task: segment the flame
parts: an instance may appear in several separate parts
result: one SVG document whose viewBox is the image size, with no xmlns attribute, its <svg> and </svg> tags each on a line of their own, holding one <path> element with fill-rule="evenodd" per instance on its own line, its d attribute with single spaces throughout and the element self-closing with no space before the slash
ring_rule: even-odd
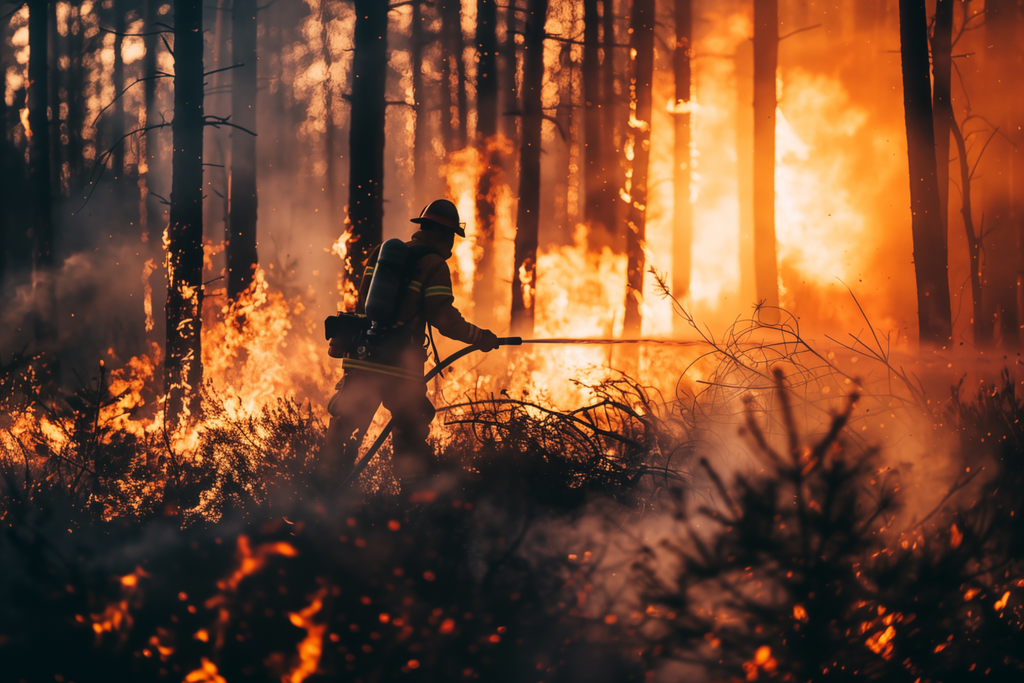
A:
<svg viewBox="0 0 1024 683">
<path fill-rule="evenodd" d="M 299 663 L 288 672 L 282 679 L 282 683 L 300 683 L 317 671 L 323 647 L 323 638 L 327 625 L 314 623 L 311 618 L 320 612 L 328 589 L 322 587 L 308 606 L 299 612 L 289 614 L 289 619 L 294 626 L 305 629 L 307 633 L 306 637 L 298 644 Z"/>
<path fill-rule="evenodd" d="M 31 129 L 29 116 L 30 112 L 27 106 L 19 110 L 20 121 L 24 129 L 27 138 L 31 139 L 33 134 Z"/>
<path fill-rule="evenodd" d="M 296 557 L 299 553 L 294 547 L 285 542 L 279 542 L 265 543 L 258 546 L 253 550 L 247 535 L 240 535 L 237 542 L 237 551 L 238 565 L 230 577 L 217 582 L 218 588 L 222 591 L 234 591 L 243 579 L 259 571 L 270 556 L 277 555 L 288 557 Z"/>
<path fill-rule="evenodd" d="M 217 666 L 206 658 L 204 656 L 201 660 L 201 667 L 187 674 L 184 680 L 187 683 L 227 683 L 226 679 L 218 674 L 218 670 Z"/>
</svg>

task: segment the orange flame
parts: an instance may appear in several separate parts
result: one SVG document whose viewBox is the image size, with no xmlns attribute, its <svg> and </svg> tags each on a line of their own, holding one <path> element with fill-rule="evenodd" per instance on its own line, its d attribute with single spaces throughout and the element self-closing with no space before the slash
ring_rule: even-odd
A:
<svg viewBox="0 0 1024 683">
<path fill-rule="evenodd" d="M 312 621 L 312 617 L 321 611 L 327 588 L 321 588 L 307 607 L 296 613 L 289 613 L 289 619 L 294 626 L 305 629 L 308 635 L 298 644 L 299 663 L 282 678 L 282 683 L 300 683 L 317 671 L 323 647 L 323 638 L 326 628 L 326 624 L 317 624 Z"/>
</svg>

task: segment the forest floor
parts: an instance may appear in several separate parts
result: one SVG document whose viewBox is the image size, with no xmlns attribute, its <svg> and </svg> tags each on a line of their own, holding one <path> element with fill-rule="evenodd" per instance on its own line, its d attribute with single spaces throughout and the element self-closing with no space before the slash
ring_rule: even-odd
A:
<svg viewBox="0 0 1024 683">
<path fill-rule="evenodd" d="M 622 374 L 587 386 L 582 403 L 569 410 L 497 392 L 448 406 L 435 441 L 441 473 L 421 488 L 399 491 L 385 450 L 351 491 L 324 491 L 313 467 L 325 427 L 316 410 L 285 398 L 241 414 L 210 390 L 205 397 L 203 425 L 184 441 L 164 432 L 138 433 L 127 427 L 110 380 L 70 393 L 42 390 L 31 358 L 5 364 L 0 384 L 0 656 L 7 680 L 21 681 L 435 680 L 541 681 L 706 680 L 1021 680 L 1024 595 L 1024 403 L 1009 372 L 969 396 L 959 387 L 944 397 L 897 365 L 881 345 L 858 345 L 862 373 L 855 376 L 834 357 L 852 347 L 818 350 L 785 321 L 755 343 L 742 325 L 709 345 L 696 389 L 669 399 Z"/>
</svg>

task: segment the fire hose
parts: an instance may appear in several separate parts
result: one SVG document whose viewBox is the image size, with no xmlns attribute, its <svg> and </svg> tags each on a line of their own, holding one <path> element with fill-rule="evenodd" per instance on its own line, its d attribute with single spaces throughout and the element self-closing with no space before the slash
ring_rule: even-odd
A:
<svg viewBox="0 0 1024 683">
<path fill-rule="evenodd" d="M 498 338 L 498 346 L 520 346 L 526 344 L 583 345 L 589 344 L 604 345 L 635 344 L 639 343 L 683 346 L 698 345 L 703 342 L 693 341 L 649 339 L 601 339 L 577 338 L 523 339 L 519 337 Z M 353 469 L 338 488 L 343 490 L 360 476 L 378 452 L 392 431 L 393 418 L 386 424 L 365 455 L 355 464 Z M 424 377 L 424 382 L 428 382 L 453 363 L 475 351 L 481 350 L 479 346 L 473 345 L 463 348 L 447 357 L 431 369 Z"/>
</svg>

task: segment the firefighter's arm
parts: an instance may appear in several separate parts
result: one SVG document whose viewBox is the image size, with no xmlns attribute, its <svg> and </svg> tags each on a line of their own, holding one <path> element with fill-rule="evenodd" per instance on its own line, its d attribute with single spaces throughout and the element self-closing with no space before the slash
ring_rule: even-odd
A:
<svg viewBox="0 0 1024 683">
<path fill-rule="evenodd" d="M 441 261 L 428 277 L 423 289 L 425 318 L 429 324 L 433 326 L 444 336 L 468 344 L 490 346 L 491 337 L 496 338 L 490 331 L 482 329 L 466 321 L 454 305 L 454 298 L 450 272 L 446 263 Z"/>
</svg>

